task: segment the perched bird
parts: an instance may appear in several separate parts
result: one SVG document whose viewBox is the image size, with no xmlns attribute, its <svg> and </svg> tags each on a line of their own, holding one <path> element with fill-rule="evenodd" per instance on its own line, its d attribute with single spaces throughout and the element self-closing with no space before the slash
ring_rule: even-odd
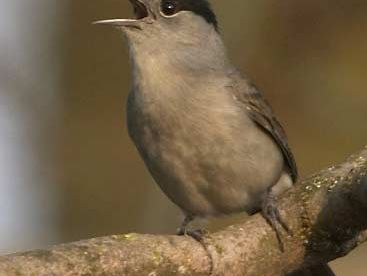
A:
<svg viewBox="0 0 367 276">
<path fill-rule="evenodd" d="M 253 214 L 260 211 L 275 231 L 279 240 L 281 227 L 287 228 L 283 222 L 276 207 L 276 197 L 291 187 L 297 179 L 297 168 L 284 131 L 267 102 L 257 88 L 233 66 L 228 57 L 220 35 L 216 17 L 208 1 L 204 0 L 130 0 L 134 8 L 135 18 L 104 20 L 95 23 L 117 26 L 125 35 L 128 42 L 132 64 L 133 83 L 127 104 L 127 112 L 129 133 L 151 174 L 166 195 L 183 210 L 186 217 L 179 230 L 179 234 L 190 234 L 199 239 L 201 234 L 187 229 L 188 224 L 196 217 L 216 216 L 242 212 Z"/>
</svg>

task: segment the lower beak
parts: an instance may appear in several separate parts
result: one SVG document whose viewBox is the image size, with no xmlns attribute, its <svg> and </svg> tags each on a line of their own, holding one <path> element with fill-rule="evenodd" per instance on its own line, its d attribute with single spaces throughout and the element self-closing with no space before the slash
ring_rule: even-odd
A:
<svg viewBox="0 0 367 276">
<path fill-rule="evenodd" d="M 98 24 L 109 25 L 117 27 L 132 27 L 139 28 L 139 20 L 133 19 L 110 19 L 108 20 L 102 20 L 93 22 L 93 24 Z"/>
</svg>

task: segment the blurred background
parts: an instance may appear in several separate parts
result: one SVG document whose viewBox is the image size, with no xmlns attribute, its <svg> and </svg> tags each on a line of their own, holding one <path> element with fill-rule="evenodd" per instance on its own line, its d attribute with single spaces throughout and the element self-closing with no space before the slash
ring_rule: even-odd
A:
<svg viewBox="0 0 367 276">
<path fill-rule="evenodd" d="M 160 191 L 149 175 L 127 135 L 124 106 L 130 83 L 127 49 L 121 35 L 115 30 L 90 24 L 93 20 L 131 16 L 128 0 L 89 1 L 21 0 L 0 0 L 0 254 L 104 235 L 128 232 L 173 233 L 182 219 L 180 212 Z M 367 1 L 363 0 L 260 0 L 254 1 L 212 1 L 221 23 L 221 29 L 231 57 L 242 71 L 247 73 L 265 93 L 286 129 L 302 175 L 302 177 L 343 159 L 367 144 L 366 111 L 367 93 Z M 362 246 L 347 257 L 331 263 L 338 275 L 365 276 L 367 248 Z"/>
</svg>

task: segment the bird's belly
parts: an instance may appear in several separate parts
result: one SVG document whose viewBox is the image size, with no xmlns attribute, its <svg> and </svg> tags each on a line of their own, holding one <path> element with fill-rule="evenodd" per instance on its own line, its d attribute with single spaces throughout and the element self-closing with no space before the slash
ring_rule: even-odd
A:
<svg viewBox="0 0 367 276">
<path fill-rule="evenodd" d="M 173 125 L 165 125 L 163 120 L 155 122 L 151 120 L 137 120 L 134 124 L 134 133 L 140 135 L 132 135 L 133 139 L 149 170 L 157 183 L 170 199 L 186 213 L 198 216 L 218 215 L 244 211 L 251 212 L 259 207 L 265 190 L 274 185 L 281 175 L 283 167 L 283 160 L 281 152 L 271 138 L 260 129 L 249 119 L 244 121 L 243 116 L 239 119 L 231 117 L 220 116 L 202 119 L 196 118 L 195 122 L 183 121 L 177 122 Z"/>
</svg>

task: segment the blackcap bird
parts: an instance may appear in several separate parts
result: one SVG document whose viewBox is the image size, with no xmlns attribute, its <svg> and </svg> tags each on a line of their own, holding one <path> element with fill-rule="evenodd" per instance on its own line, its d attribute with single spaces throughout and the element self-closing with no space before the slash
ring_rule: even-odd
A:
<svg viewBox="0 0 367 276">
<path fill-rule="evenodd" d="M 216 17 L 207 0 L 130 0 L 134 8 L 135 18 L 104 20 L 95 23 L 112 25 L 120 29 L 127 39 L 131 56 L 133 81 L 127 104 L 127 112 L 129 133 L 152 176 L 163 191 L 187 215 L 179 230 L 179 234 L 189 234 L 200 239 L 199 232 L 187 230 L 188 224 L 196 217 L 218 216 L 240 212 L 251 214 L 260 211 L 274 230 L 280 242 L 281 225 L 288 230 L 276 207 L 276 197 L 291 187 L 297 179 L 297 168 L 284 131 L 262 94 L 255 86 L 234 67 L 228 57 L 219 32 Z"/>
</svg>

